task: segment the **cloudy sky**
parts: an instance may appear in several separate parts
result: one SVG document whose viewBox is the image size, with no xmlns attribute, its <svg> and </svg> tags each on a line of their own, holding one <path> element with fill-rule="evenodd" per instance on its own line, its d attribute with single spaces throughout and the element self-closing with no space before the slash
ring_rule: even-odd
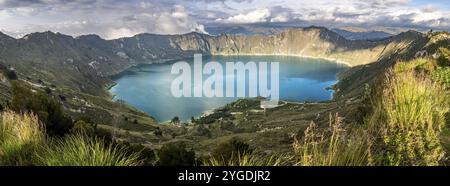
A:
<svg viewBox="0 0 450 186">
<path fill-rule="evenodd" d="M 20 37 L 28 33 L 49 30 L 71 35 L 96 34 L 109 39 L 130 36 L 140 33 L 176 34 L 194 31 L 203 32 L 209 26 L 258 23 L 267 24 L 278 24 L 282 23 L 294 25 L 299 23 L 331 27 L 352 26 L 368 27 L 383 26 L 393 27 L 428 28 L 443 30 L 450 30 L 450 4 L 448 0 L 310 0 L 125 0 L 121 1 L 115 0 L 0 0 L 0 31 L 15 37 Z"/>
</svg>

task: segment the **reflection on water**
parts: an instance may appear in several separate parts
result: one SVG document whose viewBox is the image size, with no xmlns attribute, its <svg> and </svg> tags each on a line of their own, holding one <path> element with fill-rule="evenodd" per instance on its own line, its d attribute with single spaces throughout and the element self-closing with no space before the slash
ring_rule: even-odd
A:
<svg viewBox="0 0 450 186">
<path fill-rule="evenodd" d="M 179 116 L 183 120 L 187 120 L 194 116 L 199 116 L 202 112 L 219 107 L 238 99 L 239 98 L 197 98 L 193 97 L 187 98 L 176 98 L 172 96 L 170 88 L 173 79 L 177 76 L 170 73 L 173 62 L 168 63 L 147 65 L 132 68 L 115 78 L 116 85 L 109 90 L 115 95 L 115 99 L 120 99 L 124 100 L 129 104 L 141 110 L 146 112 L 161 122 L 169 120 L 175 116 Z M 210 61 L 216 61 L 224 64 L 226 62 L 279 62 L 280 72 L 279 78 L 280 82 L 280 100 L 303 101 L 322 101 L 332 99 L 332 91 L 324 89 L 336 83 L 336 74 L 348 68 L 343 65 L 323 60 L 294 57 L 264 56 L 213 56 L 213 57 L 203 57 L 203 64 Z M 193 59 L 184 60 L 190 62 L 193 66 Z M 204 75 L 204 80 L 208 77 Z"/>
</svg>

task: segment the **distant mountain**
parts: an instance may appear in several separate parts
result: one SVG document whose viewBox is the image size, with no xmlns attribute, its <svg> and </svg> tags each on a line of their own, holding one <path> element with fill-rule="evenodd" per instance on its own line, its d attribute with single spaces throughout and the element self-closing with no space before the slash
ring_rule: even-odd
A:
<svg viewBox="0 0 450 186">
<path fill-rule="evenodd" d="M 385 32 L 379 31 L 350 31 L 342 29 L 331 29 L 335 32 L 349 40 L 378 40 L 387 38 L 392 36 L 394 35 Z"/>
<path fill-rule="evenodd" d="M 15 39 L 1 32 L 0 33 L 0 45 L 7 45 L 14 41 Z"/>
<path fill-rule="evenodd" d="M 247 36 L 252 35 L 270 35 L 277 34 L 285 30 L 294 27 L 289 27 L 273 26 L 269 27 L 261 25 L 223 25 L 219 26 L 214 26 L 206 27 L 205 30 L 211 35 L 217 36 L 222 34 L 241 35 Z"/>
</svg>

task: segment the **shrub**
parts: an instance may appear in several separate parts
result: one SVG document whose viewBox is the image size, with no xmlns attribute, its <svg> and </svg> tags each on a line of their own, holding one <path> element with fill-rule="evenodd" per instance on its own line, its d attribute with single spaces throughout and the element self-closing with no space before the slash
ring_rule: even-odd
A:
<svg viewBox="0 0 450 186">
<path fill-rule="evenodd" d="M 238 139 L 232 139 L 230 140 L 222 143 L 218 145 L 212 154 L 212 157 L 217 160 L 227 160 L 231 161 L 235 160 L 237 161 L 241 156 L 243 157 L 244 155 L 252 153 L 253 151 L 248 144 Z"/>
<path fill-rule="evenodd" d="M 450 51 L 446 48 L 441 47 L 440 49 L 439 47 L 439 51 L 440 55 L 438 59 L 439 65 L 444 66 L 450 66 Z"/>
<path fill-rule="evenodd" d="M 386 165 L 438 165 L 444 156 L 444 152 L 440 142 L 440 135 L 445 123 L 445 115 L 448 111 L 449 105 L 447 95 L 442 88 L 437 84 L 424 77 L 423 74 L 418 74 L 412 71 L 394 74 L 390 73 L 388 74 L 382 96 L 374 101 L 374 112 L 368 121 L 372 128 L 376 128 L 378 131 L 377 135 L 381 142 L 378 148 L 378 154 L 381 158 L 381 164 Z"/>
<path fill-rule="evenodd" d="M 94 136 L 96 131 L 96 129 L 94 125 L 86 122 L 83 120 L 77 120 L 79 121 L 75 122 L 71 130 L 72 133 L 78 133 L 85 134 L 89 136 Z"/>
<path fill-rule="evenodd" d="M 41 145 L 45 140 L 45 136 L 42 131 L 43 127 L 35 115 L 29 114 L 16 114 L 10 111 L 6 111 L 0 114 L 0 165 L 31 165 L 36 151 Z"/>
<path fill-rule="evenodd" d="M 38 155 L 37 159 L 38 165 L 53 166 L 136 166 L 141 164 L 141 160 L 139 158 L 139 153 L 135 153 L 127 154 L 128 152 L 126 148 L 111 144 L 107 145 L 100 138 L 92 138 L 82 134 L 76 134 L 65 137 L 63 140 L 56 140 L 50 143 L 48 147 L 44 148 L 43 152 Z"/>
<path fill-rule="evenodd" d="M 195 157 L 195 152 L 191 150 L 187 150 L 185 144 L 180 142 L 181 143 L 172 143 L 164 145 L 158 152 L 159 162 L 158 160 L 158 165 L 163 166 L 190 166 L 195 165 L 196 162 Z"/>
<path fill-rule="evenodd" d="M 62 136 L 68 133 L 72 127 L 72 119 L 64 115 L 62 107 L 59 103 L 45 95 L 38 93 L 34 93 L 29 89 L 16 82 L 12 84 L 13 86 L 13 97 L 11 107 L 14 111 L 19 112 L 31 112 L 36 113 L 40 121 L 42 121 L 45 125 L 46 131 L 48 135 L 53 136 Z"/>
<path fill-rule="evenodd" d="M 450 67 L 439 67 L 434 71 L 433 71 L 431 75 L 432 75 L 433 80 L 442 84 L 447 87 L 450 87 Z"/>
<path fill-rule="evenodd" d="M 18 78 L 18 77 L 15 71 L 13 70 L 8 70 L 6 73 L 6 77 L 10 80 L 17 80 Z"/>
<path fill-rule="evenodd" d="M 174 124 L 179 124 L 180 122 L 180 120 L 178 116 L 175 116 L 175 117 L 171 119 L 171 123 Z"/>
<path fill-rule="evenodd" d="M 140 165 L 147 166 L 152 166 L 154 165 L 156 160 L 156 156 L 154 150 L 150 148 L 140 144 L 133 144 L 123 141 L 125 142 L 117 142 L 117 144 L 127 150 L 126 156 L 127 155 L 128 156 L 133 154 L 134 153 L 139 153 L 139 159 L 142 160 L 142 164 Z"/>
</svg>

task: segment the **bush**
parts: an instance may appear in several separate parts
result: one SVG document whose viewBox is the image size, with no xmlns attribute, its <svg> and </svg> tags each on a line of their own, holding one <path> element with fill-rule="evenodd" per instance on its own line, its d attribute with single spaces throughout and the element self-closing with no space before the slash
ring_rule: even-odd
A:
<svg viewBox="0 0 450 186">
<path fill-rule="evenodd" d="M 442 84 L 447 87 L 450 87 L 450 67 L 439 67 L 434 71 L 433 71 L 431 75 L 432 75 L 433 80 Z"/>
<path fill-rule="evenodd" d="M 116 144 L 127 150 L 127 151 L 126 155 L 128 156 L 133 154 L 134 153 L 139 153 L 139 158 L 141 161 L 143 166 L 152 166 L 154 165 L 156 160 L 156 156 L 154 150 L 150 148 L 140 144 L 132 144 L 128 142 L 119 142 Z"/>
<path fill-rule="evenodd" d="M 48 135 L 55 136 L 62 136 L 68 133 L 73 126 L 72 119 L 64 115 L 62 107 L 59 103 L 43 94 L 38 93 L 34 93 L 29 89 L 16 82 L 12 84 L 13 86 L 13 97 L 11 107 L 14 111 L 19 112 L 32 112 L 37 114 L 40 121 L 42 121 L 45 125 L 46 131 Z"/>
<path fill-rule="evenodd" d="M 50 143 L 48 147 L 44 148 L 43 152 L 38 155 L 37 159 L 38 165 L 53 166 L 136 166 L 141 164 L 140 155 L 139 153 L 129 153 L 127 149 L 112 144 L 106 145 L 100 138 L 93 138 L 80 134 L 66 136 L 63 140 L 56 140 Z"/>
<path fill-rule="evenodd" d="M 35 153 L 39 148 L 45 141 L 45 136 L 42 131 L 43 127 L 36 116 L 31 114 L 21 114 L 23 115 L 16 114 L 10 111 L 7 111 L 0 114 L 0 165 L 31 165 L 34 158 Z"/>
<path fill-rule="evenodd" d="M 96 131 L 96 129 L 94 125 L 90 123 L 88 123 L 83 120 L 77 120 L 79 121 L 75 122 L 71 130 L 71 133 L 76 133 L 85 134 L 89 136 L 94 136 Z"/>
<path fill-rule="evenodd" d="M 8 70 L 6 73 L 6 77 L 10 80 L 17 80 L 18 78 L 18 77 L 15 71 L 13 70 Z"/>
<path fill-rule="evenodd" d="M 178 116 L 175 116 L 175 117 L 171 119 L 171 123 L 174 124 L 179 124 L 180 122 L 180 120 Z"/>
<path fill-rule="evenodd" d="M 446 48 L 441 47 L 440 49 L 439 47 L 439 51 L 440 55 L 438 59 L 439 65 L 444 66 L 450 66 L 450 51 Z"/>
<path fill-rule="evenodd" d="M 195 152 L 191 150 L 187 150 L 185 144 L 183 143 L 171 143 L 163 146 L 158 152 L 159 162 L 158 160 L 158 165 L 163 166 L 190 166 L 195 165 L 196 162 L 195 157 Z"/>
<path fill-rule="evenodd" d="M 236 160 L 237 162 L 240 157 L 244 157 L 244 155 L 252 153 L 253 151 L 248 144 L 238 139 L 232 139 L 230 140 L 222 143 L 218 145 L 212 154 L 212 157 L 217 160 L 227 160 L 232 161 Z"/>
</svg>

